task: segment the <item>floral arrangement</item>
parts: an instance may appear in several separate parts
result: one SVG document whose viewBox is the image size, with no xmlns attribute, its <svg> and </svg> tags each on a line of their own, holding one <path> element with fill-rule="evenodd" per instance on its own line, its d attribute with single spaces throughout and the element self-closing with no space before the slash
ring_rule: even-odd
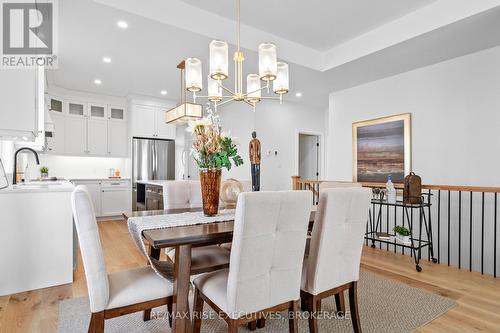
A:
<svg viewBox="0 0 500 333">
<path fill-rule="evenodd" d="M 208 106 L 207 111 L 207 117 L 195 122 L 191 123 L 188 130 L 193 133 L 193 142 L 191 154 L 200 168 L 207 169 L 216 169 L 225 168 L 230 171 L 232 164 L 239 166 L 243 164 L 243 159 L 238 154 L 236 142 L 229 134 L 221 132 L 219 117 Z"/>
</svg>

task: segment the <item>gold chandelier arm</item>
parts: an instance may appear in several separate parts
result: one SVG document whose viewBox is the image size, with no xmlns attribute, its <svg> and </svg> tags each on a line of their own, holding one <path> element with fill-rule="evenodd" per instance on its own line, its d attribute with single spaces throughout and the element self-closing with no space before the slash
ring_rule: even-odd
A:
<svg viewBox="0 0 500 333">
<path fill-rule="evenodd" d="M 219 107 L 224 105 L 228 103 L 233 101 L 235 99 L 231 97 L 231 98 L 228 99 L 224 101 L 217 103 L 218 108 Z"/>
<path fill-rule="evenodd" d="M 221 84 L 219 84 L 219 87 L 230 94 L 234 96 L 235 94 L 236 96 L 236 93 L 232 91 L 223 85 Z"/>
</svg>

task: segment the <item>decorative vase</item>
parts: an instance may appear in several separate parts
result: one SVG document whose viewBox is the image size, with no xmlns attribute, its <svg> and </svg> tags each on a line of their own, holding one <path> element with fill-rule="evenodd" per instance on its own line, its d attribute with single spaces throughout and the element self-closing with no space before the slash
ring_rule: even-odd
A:
<svg viewBox="0 0 500 333">
<path fill-rule="evenodd" d="M 221 169 L 217 169 L 200 169 L 200 177 L 201 189 L 203 205 L 203 211 L 205 216 L 214 216 L 218 214 L 219 202 L 219 197 L 221 181 Z"/>
<path fill-rule="evenodd" d="M 41 178 L 44 179 L 48 178 L 48 172 L 46 173 L 42 172 L 41 174 Z"/>
</svg>

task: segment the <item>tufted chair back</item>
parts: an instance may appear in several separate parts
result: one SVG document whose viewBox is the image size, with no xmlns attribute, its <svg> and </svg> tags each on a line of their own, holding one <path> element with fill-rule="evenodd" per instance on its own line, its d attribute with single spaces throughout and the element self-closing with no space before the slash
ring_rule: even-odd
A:
<svg viewBox="0 0 500 333">
<path fill-rule="evenodd" d="M 201 188 L 200 181 L 194 180 L 174 180 L 165 183 L 163 187 L 163 191 L 164 209 L 198 208 L 202 206 Z M 247 181 L 241 181 L 243 187 L 243 191 L 251 191 L 251 182 Z"/>
<path fill-rule="evenodd" d="M 359 270 L 362 247 L 371 199 L 371 189 L 359 187 L 357 188 L 336 188 L 324 189 L 320 194 L 320 200 L 313 228 L 309 256 L 307 262 L 307 277 L 305 283 L 305 291 L 315 295 L 320 293 L 359 279 Z"/>
<path fill-rule="evenodd" d="M 190 181 L 182 180 L 174 180 L 165 183 L 163 188 L 164 209 L 172 209 L 189 208 L 191 207 L 190 202 L 191 196 L 191 192 Z"/>
<path fill-rule="evenodd" d="M 107 305 L 109 300 L 109 283 L 97 225 L 93 205 L 87 190 L 85 186 L 80 185 L 76 187 L 72 194 L 71 199 L 74 221 L 76 226 L 85 273 L 87 284 L 91 311 L 94 313 L 103 311 Z"/>
<path fill-rule="evenodd" d="M 244 192 L 238 196 L 227 286 L 227 306 L 229 313 L 250 313 L 293 300 L 298 300 L 300 296 L 300 287 L 303 256 L 311 208 L 310 191 L 285 191 L 281 192 Z"/>
</svg>

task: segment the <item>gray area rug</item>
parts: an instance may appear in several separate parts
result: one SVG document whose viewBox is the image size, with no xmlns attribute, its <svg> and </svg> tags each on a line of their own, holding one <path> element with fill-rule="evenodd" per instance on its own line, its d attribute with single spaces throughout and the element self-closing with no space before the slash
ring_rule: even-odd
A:
<svg viewBox="0 0 500 333">
<path fill-rule="evenodd" d="M 455 306 L 455 301 L 435 294 L 429 293 L 366 271 L 361 273 L 358 293 L 362 328 L 364 333 L 375 332 L 393 332 L 397 333 L 412 332 L 446 312 Z M 153 309 L 157 318 L 146 322 L 142 321 L 142 312 L 107 320 L 105 324 L 105 332 L 146 332 L 150 333 L 163 332 L 172 332 L 164 315 L 166 307 Z M 87 298 L 77 298 L 61 302 L 59 306 L 59 312 L 58 333 L 72 333 L 87 332 L 90 316 L 90 312 Z M 344 318 L 335 318 L 335 305 L 334 298 L 332 297 L 324 300 L 322 306 L 323 318 L 319 320 L 320 332 L 353 332 L 350 317 Z M 211 318 L 202 321 L 202 332 L 227 332 L 227 327 L 225 322 L 212 313 L 210 308 L 206 305 L 206 316 Z M 288 332 L 288 322 L 284 312 L 282 318 L 275 318 L 266 320 L 266 327 L 255 332 L 263 333 L 274 332 Z M 307 317 L 303 317 L 299 322 L 299 332 L 309 332 Z M 250 332 L 246 327 L 240 326 L 240 332 Z"/>
</svg>

